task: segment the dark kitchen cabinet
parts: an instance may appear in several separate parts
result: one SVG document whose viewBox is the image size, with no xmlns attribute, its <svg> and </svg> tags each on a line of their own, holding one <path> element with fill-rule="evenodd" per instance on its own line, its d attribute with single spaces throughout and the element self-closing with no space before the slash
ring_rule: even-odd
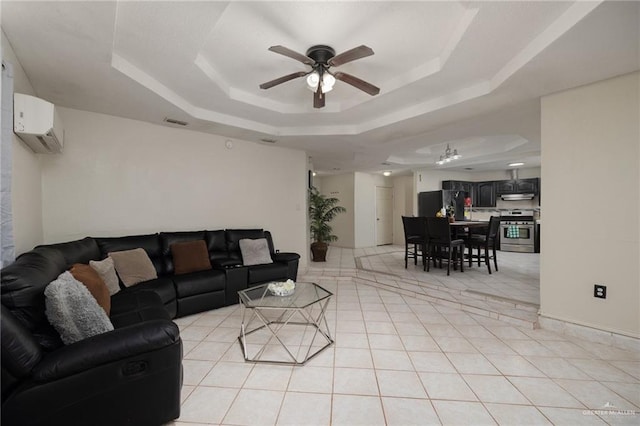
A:
<svg viewBox="0 0 640 426">
<path fill-rule="evenodd" d="M 495 181 L 488 181 L 486 182 L 476 182 L 473 201 L 473 205 L 476 207 L 496 207 L 496 198 Z"/>
<path fill-rule="evenodd" d="M 531 179 L 522 179 L 516 181 L 516 188 L 519 193 L 531 193 L 538 194 L 538 178 L 533 178 Z"/>
<path fill-rule="evenodd" d="M 461 181 L 454 181 L 451 180 L 447 181 L 442 181 L 442 190 L 449 190 L 460 191 L 465 192 L 472 196 L 473 192 L 473 186 L 474 186 L 473 182 Z"/>
<path fill-rule="evenodd" d="M 538 178 L 531 178 L 529 179 L 510 180 L 496 181 L 495 184 L 495 191 L 497 195 L 506 194 L 514 194 L 529 193 L 538 194 Z"/>
<path fill-rule="evenodd" d="M 507 194 L 514 193 L 516 192 L 515 187 L 516 189 L 516 181 L 514 180 L 504 180 L 500 181 L 496 181 L 495 184 L 495 190 L 497 194 Z"/>
</svg>

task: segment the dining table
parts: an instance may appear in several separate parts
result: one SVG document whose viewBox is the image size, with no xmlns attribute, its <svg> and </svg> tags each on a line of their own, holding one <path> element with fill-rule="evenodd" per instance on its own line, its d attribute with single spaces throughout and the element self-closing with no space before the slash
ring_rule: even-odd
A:
<svg viewBox="0 0 640 426">
<path fill-rule="evenodd" d="M 449 222 L 453 232 L 458 233 L 461 229 L 463 230 L 466 228 L 472 229 L 473 228 L 484 228 L 488 227 L 489 223 L 488 221 L 457 221 L 453 222 Z"/>
<path fill-rule="evenodd" d="M 478 231 L 483 228 L 486 229 L 489 225 L 489 221 L 456 221 L 454 222 L 450 222 L 450 226 L 452 237 L 452 239 L 458 239 L 463 238 L 463 234 L 467 229 L 470 235 L 474 230 Z"/>
</svg>

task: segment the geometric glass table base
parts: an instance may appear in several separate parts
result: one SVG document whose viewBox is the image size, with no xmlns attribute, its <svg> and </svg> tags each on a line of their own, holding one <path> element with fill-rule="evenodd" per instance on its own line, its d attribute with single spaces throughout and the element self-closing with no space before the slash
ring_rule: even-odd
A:
<svg viewBox="0 0 640 426">
<path fill-rule="evenodd" d="M 302 365 L 334 343 L 325 316 L 328 304 L 333 294 L 316 284 L 300 282 L 296 284 L 294 293 L 289 296 L 275 296 L 268 291 L 268 283 L 244 290 L 238 292 L 241 306 L 242 320 L 239 341 L 245 361 L 295 365 Z"/>
</svg>

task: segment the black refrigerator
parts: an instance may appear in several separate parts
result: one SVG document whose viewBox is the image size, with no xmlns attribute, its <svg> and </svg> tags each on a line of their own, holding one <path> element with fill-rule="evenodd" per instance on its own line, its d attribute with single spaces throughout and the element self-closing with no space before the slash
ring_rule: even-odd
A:
<svg viewBox="0 0 640 426">
<path fill-rule="evenodd" d="M 418 216 L 425 217 L 434 217 L 438 211 L 445 207 L 453 206 L 455 214 L 454 215 L 455 219 L 460 221 L 465 220 L 465 191 L 445 190 L 438 190 L 436 191 L 432 191 L 420 192 L 418 195 Z"/>
</svg>

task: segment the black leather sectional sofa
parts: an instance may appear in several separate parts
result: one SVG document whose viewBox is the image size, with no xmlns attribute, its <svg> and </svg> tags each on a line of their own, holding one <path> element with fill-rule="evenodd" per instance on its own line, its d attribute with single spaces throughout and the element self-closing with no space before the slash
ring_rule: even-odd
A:
<svg viewBox="0 0 640 426">
<path fill-rule="evenodd" d="M 270 232 L 259 229 L 231 229 L 215 231 L 172 232 L 111 238 L 85 238 L 81 240 L 38 247 L 18 257 L 16 261 L 1 271 L 1 329 L 0 340 L 2 348 L 2 425 L 99 425 L 159 425 L 179 417 L 182 374 L 182 346 L 178 328 L 171 319 L 238 303 L 238 290 L 269 281 L 296 279 L 299 255 L 294 253 L 280 253 L 275 250 Z M 126 288 L 112 296 L 110 317 L 114 330 L 65 346 L 45 315 L 45 287 L 73 264 L 103 259 L 111 252 L 143 247 L 157 271 L 158 278 Z M 212 269 L 175 276 L 170 246 L 176 242 L 205 240 Z M 243 267 L 239 241 L 244 239 L 266 238 L 273 263 Z"/>
</svg>

